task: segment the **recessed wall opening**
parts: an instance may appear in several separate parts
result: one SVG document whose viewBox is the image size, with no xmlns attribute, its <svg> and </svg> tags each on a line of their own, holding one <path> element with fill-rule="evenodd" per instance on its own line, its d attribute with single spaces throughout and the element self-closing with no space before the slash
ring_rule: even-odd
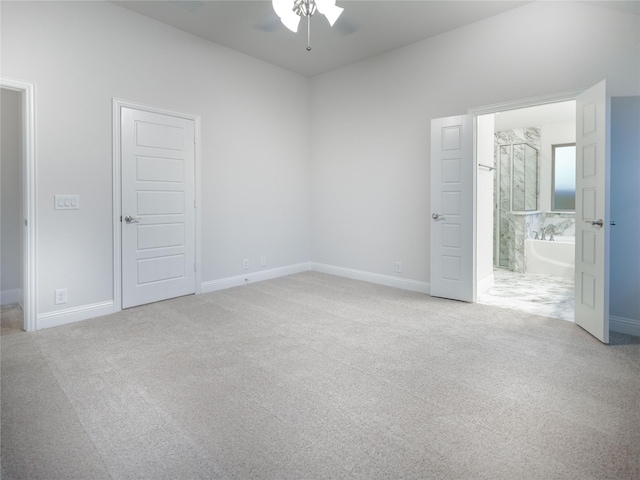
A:
<svg viewBox="0 0 640 480">
<path fill-rule="evenodd" d="M 477 176 L 477 246 L 478 270 L 477 301 L 481 303 L 512 308 L 532 313 L 570 321 L 574 321 L 575 273 L 575 207 L 571 210 L 570 173 L 573 164 L 573 188 L 575 192 L 576 101 L 559 102 L 486 114 L 477 116 L 477 157 L 479 166 Z M 573 151 L 573 162 L 569 157 Z"/>
<path fill-rule="evenodd" d="M 23 200 L 22 105 L 22 92 L 12 89 L 0 88 L 0 101 L 2 133 L 0 153 L 1 161 L 0 169 L 1 189 L 1 241 L 0 245 L 1 261 L 0 283 L 1 299 L 1 334 L 5 335 L 24 331 L 23 293 L 24 263 L 22 218 L 23 219 Z"/>
</svg>

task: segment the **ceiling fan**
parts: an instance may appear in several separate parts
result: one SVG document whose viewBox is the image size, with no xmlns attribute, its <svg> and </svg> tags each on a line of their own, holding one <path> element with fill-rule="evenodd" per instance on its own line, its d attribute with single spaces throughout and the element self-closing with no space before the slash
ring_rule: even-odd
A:
<svg viewBox="0 0 640 480">
<path fill-rule="evenodd" d="M 310 20 L 313 15 L 317 13 L 321 13 L 325 16 L 332 27 L 334 26 L 339 33 L 344 36 L 349 35 L 358 31 L 360 27 L 356 20 L 347 15 L 343 15 L 343 8 L 336 6 L 336 0 L 272 0 L 273 12 L 266 16 L 255 24 L 256 28 L 268 32 L 274 32 L 280 29 L 283 25 L 293 32 L 297 32 L 300 21 L 305 16 L 307 20 L 307 51 L 311 51 L 310 38 Z"/>
</svg>

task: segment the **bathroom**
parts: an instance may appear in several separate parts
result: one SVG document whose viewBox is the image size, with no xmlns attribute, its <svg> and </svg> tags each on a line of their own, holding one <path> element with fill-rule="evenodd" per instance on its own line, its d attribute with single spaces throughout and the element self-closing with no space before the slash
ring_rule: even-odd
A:
<svg viewBox="0 0 640 480">
<path fill-rule="evenodd" d="M 478 180 L 480 193 L 480 183 L 491 184 L 491 193 L 486 187 L 484 195 L 478 195 L 478 209 L 492 213 L 492 235 L 483 246 L 478 242 L 478 256 L 492 257 L 491 274 L 481 278 L 478 284 L 478 302 L 521 310 L 536 314 L 573 321 L 574 316 L 575 213 L 575 102 L 569 101 L 513 110 L 482 116 L 485 127 L 478 130 L 486 145 L 491 142 L 491 154 L 482 155 L 478 148 Z"/>
</svg>

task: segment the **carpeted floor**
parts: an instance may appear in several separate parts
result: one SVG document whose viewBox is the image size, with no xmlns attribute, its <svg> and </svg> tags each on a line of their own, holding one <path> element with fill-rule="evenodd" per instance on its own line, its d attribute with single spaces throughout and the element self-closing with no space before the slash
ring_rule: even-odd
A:
<svg viewBox="0 0 640 480">
<path fill-rule="evenodd" d="M 604 346 L 572 323 L 480 304 L 467 304 L 311 272 L 204 295 L 187 297 L 131 309 L 113 315 L 31 334 L 19 333 L 1 338 L 2 479 L 194 479 L 198 478 L 269 479 L 413 478 L 456 479 L 640 478 L 640 339 L 612 334 L 614 345 Z"/>
</svg>

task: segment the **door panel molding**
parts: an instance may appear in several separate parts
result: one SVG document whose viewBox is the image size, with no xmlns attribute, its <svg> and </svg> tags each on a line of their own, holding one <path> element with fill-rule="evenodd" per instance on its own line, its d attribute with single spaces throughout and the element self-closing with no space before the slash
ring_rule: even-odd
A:
<svg viewBox="0 0 640 480">
<path fill-rule="evenodd" d="M 471 117 L 468 115 L 431 119 L 431 189 L 430 248 L 430 295 L 470 302 L 475 301 L 475 285 L 473 271 L 474 260 L 473 227 L 473 218 L 475 191 L 473 181 L 472 134 Z"/>
<path fill-rule="evenodd" d="M 602 81 L 577 97 L 576 134 L 576 216 L 575 323 L 584 329 L 603 343 L 609 343 L 609 259 L 610 209 L 609 192 L 610 172 L 610 105 L 606 81 Z"/>
<path fill-rule="evenodd" d="M 201 162 L 200 127 L 201 121 L 200 116 L 173 111 L 113 97 L 112 102 L 112 167 L 113 201 L 113 279 L 114 311 L 122 311 L 122 248 L 121 244 L 122 224 L 120 219 L 122 204 L 121 200 L 122 190 L 121 180 L 122 170 L 122 148 L 121 129 L 122 109 L 127 108 L 194 121 L 194 132 L 195 146 L 194 151 L 195 213 L 195 294 L 201 293 L 201 188 L 200 180 Z"/>
</svg>

